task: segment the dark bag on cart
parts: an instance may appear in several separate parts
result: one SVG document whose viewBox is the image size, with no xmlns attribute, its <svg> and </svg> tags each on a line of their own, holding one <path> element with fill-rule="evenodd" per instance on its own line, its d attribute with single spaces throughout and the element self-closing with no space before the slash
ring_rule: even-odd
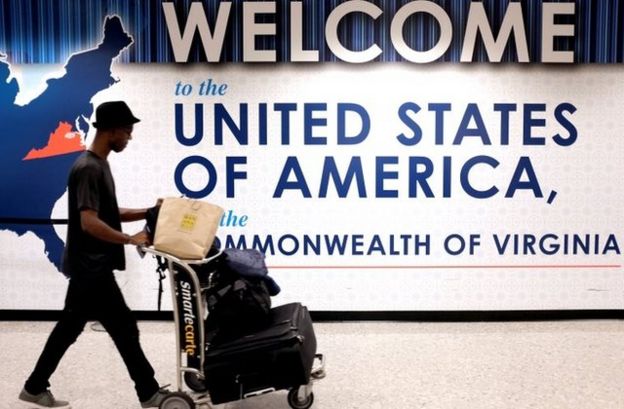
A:
<svg viewBox="0 0 624 409">
<path fill-rule="evenodd" d="M 151 244 L 154 240 L 155 235 L 158 216 L 160 209 L 160 205 L 157 205 L 147 209 L 146 214 L 146 218 L 145 216 L 146 223 L 144 228 L 146 232 Z"/>
<path fill-rule="evenodd" d="M 228 248 L 223 250 L 224 256 L 224 267 L 233 273 L 245 278 L 252 279 L 261 279 L 265 284 L 270 296 L 278 295 L 281 290 L 279 286 L 268 274 L 268 268 L 265 261 L 265 255 L 260 251 L 253 249 L 248 249 Z"/>
<path fill-rule="evenodd" d="M 217 269 L 212 275 L 211 284 L 205 291 L 205 297 L 209 313 L 206 323 L 209 328 L 218 330 L 218 337 L 231 339 L 240 335 L 260 329 L 268 324 L 271 305 L 271 296 L 278 294 L 280 289 L 273 279 L 269 277 L 264 254 L 254 249 L 241 249 L 229 248 L 224 250 Z"/>
<path fill-rule="evenodd" d="M 218 336 L 222 338 L 232 338 L 264 327 L 268 323 L 271 304 L 269 292 L 263 280 L 259 278 L 247 278 L 240 276 L 226 268 L 221 268 L 214 272 L 211 279 L 211 286 L 205 290 L 204 295 L 209 313 L 205 325 L 212 330 L 218 330 Z"/>
<path fill-rule="evenodd" d="M 207 337 L 209 343 L 205 359 L 204 372 L 212 403 L 217 404 L 241 399 L 247 394 L 271 388 L 277 390 L 294 388 L 309 383 L 317 345 L 311 319 L 307 308 L 298 303 L 291 303 L 271 309 L 269 322 L 264 329 L 227 342 L 217 342 Z"/>
</svg>

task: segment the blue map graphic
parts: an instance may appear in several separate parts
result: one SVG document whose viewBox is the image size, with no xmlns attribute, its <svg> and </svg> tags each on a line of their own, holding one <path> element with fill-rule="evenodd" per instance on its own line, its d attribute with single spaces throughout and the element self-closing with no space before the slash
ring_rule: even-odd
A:
<svg viewBox="0 0 624 409">
<path fill-rule="evenodd" d="M 15 78 L 9 81 L 10 65 L 0 60 L 0 188 L 2 200 L 0 200 L 0 230 L 9 230 L 21 236 L 30 231 L 44 242 L 46 257 L 60 270 L 64 241 L 57 235 L 51 220 L 53 205 L 65 194 L 68 172 L 80 152 L 74 152 L 30 160 L 24 160 L 31 150 L 45 148 L 51 135 L 61 122 L 72 124 L 72 131 L 80 130 L 86 135 L 90 126 L 88 120 L 93 112 L 91 100 L 95 94 L 110 87 L 118 81 L 111 76 L 111 66 L 114 59 L 134 41 L 125 31 L 118 16 L 110 16 L 105 19 L 102 42 L 94 48 L 72 55 L 66 63 L 63 77 L 47 80 L 47 87 L 43 93 L 26 105 L 20 106 L 14 103 L 19 90 L 19 84 Z"/>
</svg>

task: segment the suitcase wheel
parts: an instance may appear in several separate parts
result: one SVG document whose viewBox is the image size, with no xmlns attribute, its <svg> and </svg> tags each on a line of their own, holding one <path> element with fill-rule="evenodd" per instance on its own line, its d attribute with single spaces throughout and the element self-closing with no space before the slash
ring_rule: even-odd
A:
<svg viewBox="0 0 624 409">
<path fill-rule="evenodd" d="M 158 409 L 195 409 L 195 404 L 193 400 L 190 396 L 185 393 L 181 392 L 174 392 L 167 395 L 161 403 Z"/>
<path fill-rule="evenodd" d="M 307 397 L 302 399 L 299 395 L 299 388 L 294 388 L 289 391 L 287 399 L 289 406 L 294 409 L 308 409 L 312 406 L 314 399 L 314 395 L 312 391 Z"/>
<path fill-rule="evenodd" d="M 192 390 L 196 392 L 206 392 L 208 389 L 206 384 L 204 380 L 200 378 L 197 374 L 189 372 L 185 372 L 184 377 L 185 384 Z"/>
</svg>

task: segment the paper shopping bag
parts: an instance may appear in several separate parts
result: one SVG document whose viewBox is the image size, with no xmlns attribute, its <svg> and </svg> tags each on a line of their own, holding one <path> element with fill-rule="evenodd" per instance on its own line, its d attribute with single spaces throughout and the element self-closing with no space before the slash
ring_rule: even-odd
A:
<svg viewBox="0 0 624 409">
<path fill-rule="evenodd" d="M 186 198 L 171 198 L 164 199 L 158 215 L 153 245 L 156 250 L 171 254 L 182 259 L 201 259 L 205 257 L 212 245 L 224 210 L 216 205 L 203 201 Z"/>
</svg>

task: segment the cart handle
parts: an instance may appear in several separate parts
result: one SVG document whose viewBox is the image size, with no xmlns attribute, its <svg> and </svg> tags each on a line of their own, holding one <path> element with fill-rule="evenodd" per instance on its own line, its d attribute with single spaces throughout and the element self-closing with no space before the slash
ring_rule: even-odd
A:
<svg viewBox="0 0 624 409">
<path fill-rule="evenodd" d="M 180 263 L 199 265 L 208 263 L 220 256 L 223 252 L 221 249 L 213 256 L 201 259 L 182 259 L 175 256 L 174 255 L 157 250 L 152 246 L 137 246 L 137 250 L 142 258 L 148 253 L 165 258 L 166 259 L 175 263 L 182 264 Z"/>
</svg>

